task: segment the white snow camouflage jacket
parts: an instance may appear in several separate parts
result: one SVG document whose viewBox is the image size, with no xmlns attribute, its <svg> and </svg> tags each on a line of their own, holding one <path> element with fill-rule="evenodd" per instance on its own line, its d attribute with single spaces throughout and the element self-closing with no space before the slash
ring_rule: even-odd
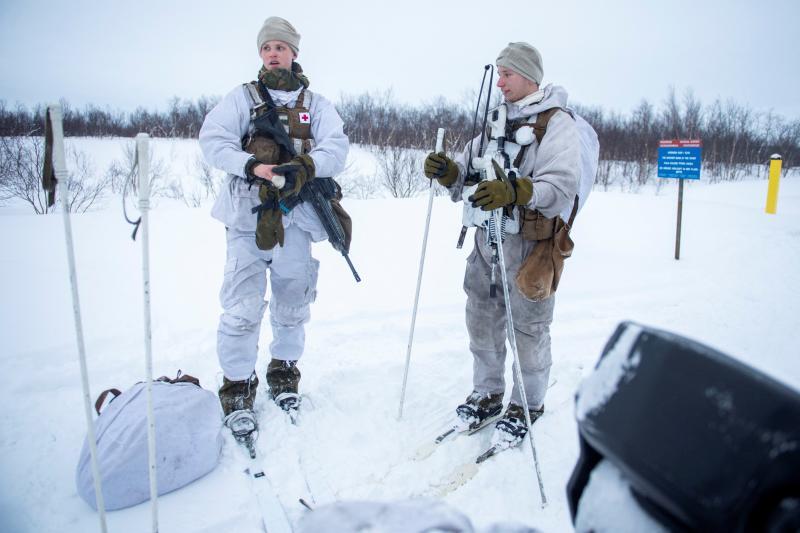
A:
<svg viewBox="0 0 800 533">
<path fill-rule="evenodd" d="M 575 121 L 568 112 L 557 112 L 550 118 L 541 146 L 534 140 L 525 153 L 519 169 L 519 175 L 532 178 L 533 184 L 533 196 L 526 207 L 540 211 L 545 217 L 551 218 L 571 207 L 578 190 L 578 182 L 580 170 L 580 141 Z M 566 109 L 568 96 L 565 89 L 559 86 L 548 85 L 542 89 L 544 95 L 541 101 L 521 108 L 512 103 L 507 104 L 509 122 L 524 117 L 532 124 L 536 119 L 538 113 L 557 107 Z M 459 168 L 459 175 L 457 181 L 449 187 L 452 201 L 460 201 L 465 178 L 470 146 L 468 142 L 463 151 L 456 156 L 455 160 Z M 477 156 L 481 135 L 473 140 L 473 157 Z M 484 138 L 484 151 L 488 140 Z"/>
<path fill-rule="evenodd" d="M 256 216 L 250 210 L 260 203 L 257 186 L 251 187 L 244 178 L 246 164 L 251 155 L 242 149 L 242 139 L 248 132 L 251 102 L 244 86 L 240 85 L 227 94 L 207 115 L 199 133 L 200 146 L 206 160 L 211 165 L 224 171 L 228 174 L 211 212 L 212 216 L 224 223 L 226 227 L 240 231 L 256 231 Z M 314 162 L 317 176 L 332 177 L 343 170 L 350 143 L 343 131 L 343 122 L 334 106 L 321 95 L 306 90 L 305 103 L 311 116 L 311 133 L 315 143 L 309 154 Z M 311 206 L 303 202 L 283 217 L 284 228 L 293 223 L 311 234 L 314 241 L 326 239 L 326 234 Z M 275 105 L 293 107 L 302 89 L 289 92 L 269 89 Z"/>
</svg>

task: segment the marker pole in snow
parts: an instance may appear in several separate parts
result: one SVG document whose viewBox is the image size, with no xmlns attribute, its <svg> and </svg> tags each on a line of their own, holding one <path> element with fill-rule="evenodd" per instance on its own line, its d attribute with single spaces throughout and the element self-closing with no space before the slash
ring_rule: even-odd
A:
<svg viewBox="0 0 800 533">
<path fill-rule="evenodd" d="M 528 407 L 527 397 L 524 385 L 517 348 L 507 277 L 502 238 L 496 238 L 498 252 L 506 313 L 506 328 L 508 340 L 513 354 L 513 362 L 512 366 L 517 385 L 519 389 L 526 421 L 533 459 L 538 482 L 542 507 L 547 506 L 547 501 L 533 436 L 533 430 Z M 496 228 L 500 228 L 503 215 L 503 208 L 492 211 Z"/>
<path fill-rule="evenodd" d="M 410 363 L 410 359 L 412 346 L 422 278 L 427 242 L 429 231 L 432 209 L 432 204 L 434 195 L 433 180 L 431 180 L 429 192 L 426 221 L 423 240 L 413 309 L 407 349 L 406 359 L 398 416 L 398 420 L 402 418 L 405 394 Z M 436 153 L 443 151 L 444 139 L 444 128 L 439 128 L 437 132 L 436 146 L 435 149 Z"/>
<path fill-rule="evenodd" d="M 149 135 L 140 132 L 136 137 L 136 150 L 139 175 L 138 183 L 139 201 L 139 207 L 141 214 L 142 254 L 144 308 L 144 333 L 146 372 L 147 415 L 148 425 L 148 451 L 150 494 L 152 514 L 152 529 L 153 533 L 158 531 L 157 473 L 155 449 L 155 424 L 152 397 L 152 342 L 150 300 L 149 249 L 149 218 L 148 214 L 150 206 L 149 159 Z"/>
<path fill-rule="evenodd" d="M 62 109 L 58 103 L 48 106 L 46 120 L 49 121 L 53 144 L 52 149 L 53 169 L 60 197 L 64 223 L 69 270 L 73 304 L 73 310 L 81 373 L 85 412 L 87 424 L 87 439 L 90 451 L 92 473 L 94 482 L 95 498 L 102 533 L 107 531 L 104 501 L 101 484 L 101 478 L 97 458 L 96 436 L 93 419 L 84 341 L 76 272 L 74 251 L 68 202 L 68 175 L 65 158 Z"/>
</svg>

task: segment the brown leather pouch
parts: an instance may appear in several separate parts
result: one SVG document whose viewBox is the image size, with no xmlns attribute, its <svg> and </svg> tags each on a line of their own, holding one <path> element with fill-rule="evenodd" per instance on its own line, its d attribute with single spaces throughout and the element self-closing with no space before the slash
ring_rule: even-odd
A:
<svg viewBox="0 0 800 533">
<path fill-rule="evenodd" d="M 544 217 L 539 211 L 521 208 L 521 234 L 525 240 L 536 241 L 540 241 L 552 237 L 554 233 L 554 229 L 555 219 Z"/>
<path fill-rule="evenodd" d="M 540 301 L 550 297 L 556 292 L 563 270 L 565 259 L 571 256 L 574 244 L 569 234 L 569 226 L 559 217 L 552 219 L 544 219 L 552 222 L 552 233 L 545 238 L 539 239 L 537 243 L 520 268 L 516 277 L 517 286 L 521 293 L 527 298 L 534 301 Z"/>
</svg>

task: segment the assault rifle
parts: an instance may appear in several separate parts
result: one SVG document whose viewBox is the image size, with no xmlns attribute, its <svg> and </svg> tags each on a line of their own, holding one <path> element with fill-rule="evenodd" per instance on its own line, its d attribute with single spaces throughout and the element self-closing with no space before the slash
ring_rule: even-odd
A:
<svg viewBox="0 0 800 533">
<path fill-rule="evenodd" d="M 280 209 L 287 214 L 295 207 L 304 201 L 310 203 L 324 228 L 332 246 L 343 255 L 356 281 L 360 283 L 361 279 L 350 259 L 344 230 L 340 221 L 332 209 L 330 200 L 336 198 L 341 193 L 338 185 L 331 177 L 317 177 L 306 182 L 298 193 L 285 198 L 280 201 Z M 289 168 L 284 175 L 289 184 L 294 178 L 293 174 L 298 170 Z"/>
</svg>

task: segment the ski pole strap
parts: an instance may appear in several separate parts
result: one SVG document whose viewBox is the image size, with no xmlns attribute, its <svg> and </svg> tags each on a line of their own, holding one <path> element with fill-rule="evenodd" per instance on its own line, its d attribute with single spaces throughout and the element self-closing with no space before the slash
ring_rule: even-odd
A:
<svg viewBox="0 0 800 533">
<path fill-rule="evenodd" d="M 57 183 L 53 162 L 53 145 L 54 141 L 49 108 L 48 108 L 45 121 L 45 150 L 42 177 L 42 189 L 46 192 L 47 200 L 47 207 L 52 207 L 55 202 L 56 187 Z"/>
<path fill-rule="evenodd" d="M 97 414 L 100 415 L 101 409 L 104 405 L 107 397 L 109 393 L 113 394 L 113 398 L 109 399 L 109 403 L 121 394 L 120 390 L 115 388 L 111 388 L 101 392 L 97 399 L 95 403 L 95 409 Z"/>
<path fill-rule="evenodd" d="M 141 216 L 135 221 L 130 218 L 127 213 L 126 201 L 128 188 L 132 182 L 138 168 L 138 156 L 136 156 L 129 175 L 126 179 L 123 189 L 122 200 L 123 214 L 126 222 L 134 226 L 134 229 L 130 238 L 135 241 L 137 233 L 141 223 Z"/>
</svg>

